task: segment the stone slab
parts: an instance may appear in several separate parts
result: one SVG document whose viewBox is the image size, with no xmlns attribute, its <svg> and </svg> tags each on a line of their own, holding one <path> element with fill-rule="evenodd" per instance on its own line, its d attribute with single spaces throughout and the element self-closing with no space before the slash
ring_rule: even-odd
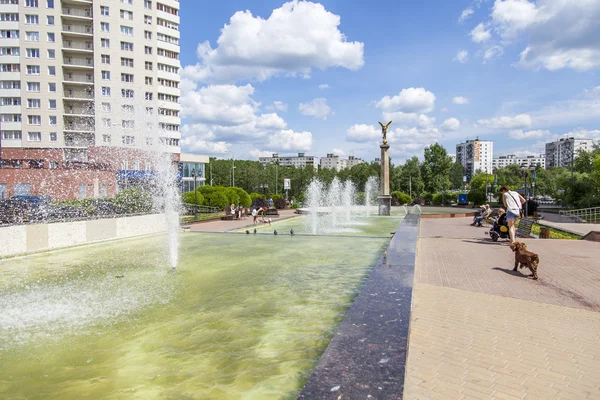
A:
<svg viewBox="0 0 600 400">
<path fill-rule="evenodd" d="M 410 311 L 419 216 L 412 214 L 406 217 L 397 230 L 386 251 L 374 268 L 368 279 L 298 398 L 303 399 L 401 399 L 403 391 Z"/>
</svg>

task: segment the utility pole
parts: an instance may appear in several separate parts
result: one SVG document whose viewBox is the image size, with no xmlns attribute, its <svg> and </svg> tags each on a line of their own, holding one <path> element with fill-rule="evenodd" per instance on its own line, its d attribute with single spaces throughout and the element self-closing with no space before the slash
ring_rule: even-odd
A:
<svg viewBox="0 0 600 400">
<path fill-rule="evenodd" d="M 276 163 L 276 190 L 276 194 L 278 194 L 278 166 L 279 162 L 277 160 Z"/>
<path fill-rule="evenodd" d="M 235 168 L 234 161 L 234 157 L 232 154 L 232 185 L 230 186 L 235 186 Z"/>
<path fill-rule="evenodd" d="M 213 186 L 212 169 L 212 162 L 209 158 L 210 175 L 210 186 Z"/>
<path fill-rule="evenodd" d="M 413 177 L 409 176 L 409 195 L 411 198 L 412 200 L 412 189 L 411 178 Z"/>
</svg>

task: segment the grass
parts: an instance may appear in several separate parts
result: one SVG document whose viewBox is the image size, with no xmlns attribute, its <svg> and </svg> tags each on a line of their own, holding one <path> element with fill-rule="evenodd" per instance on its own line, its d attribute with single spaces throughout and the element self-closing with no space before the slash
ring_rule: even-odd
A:
<svg viewBox="0 0 600 400">
<path fill-rule="evenodd" d="M 188 223 L 197 221 L 201 221 L 215 219 L 219 219 L 222 215 L 222 213 L 214 213 L 210 214 L 199 214 L 196 219 L 192 216 L 188 216 L 181 218 L 181 223 Z"/>
</svg>

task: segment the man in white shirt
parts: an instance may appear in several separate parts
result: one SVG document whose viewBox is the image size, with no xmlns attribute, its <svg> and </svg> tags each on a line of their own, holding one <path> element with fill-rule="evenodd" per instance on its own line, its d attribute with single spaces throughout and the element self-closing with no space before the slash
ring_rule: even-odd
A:
<svg viewBox="0 0 600 400">
<path fill-rule="evenodd" d="M 509 231 L 510 243 L 514 243 L 516 234 L 514 225 L 521 215 L 522 205 L 526 203 L 526 199 L 517 192 L 509 190 L 508 186 L 504 185 L 500 190 L 502 194 L 502 198 L 505 210 L 506 210 L 506 220 L 509 227 Z"/>
</svg>

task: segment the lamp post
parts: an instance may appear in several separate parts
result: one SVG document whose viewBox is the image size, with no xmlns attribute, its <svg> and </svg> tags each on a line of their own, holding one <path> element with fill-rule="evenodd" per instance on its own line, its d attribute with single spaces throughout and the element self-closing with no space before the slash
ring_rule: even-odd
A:
<svg viewBox="0 0 600 400">
<path fill-rule="evenodd" d="M 234 157 L 232 154 L 232 182 L 231 186 L 235 186 L 235 170 Z"/>
<path fill-rule="evenodd" d="M 191 171 L 192 176 L 194 179 L 194 194 L 195 198 L 194 209 L 194 218 L 196 221 L 197 217 L 198 209 L 196 185 L 197 181 L 197 177 L 196 168 L 195 166 Z"/>
<path fill-rule="evenodd" d="M 523 169 L 524 185 L 524 196 L 527 201 L 528 196 L 527 195 L 527 169 Z M 526 200 L 525 207 L 525 217 L 528 217 L 528 204 Z"/>
<path fill-rule="evenodd" d="M 276 194 L 278 194 L 278 169 L 279 161 L 277 161 L 275 162 L 276 170 Z"/>
<path fill-rule="evenodd" d="M 486 184 L 486 202 L 490 202 L 490 196 L 489 196 L 491 185 L 489 181 L 487 181 Z"/>
</svg>

